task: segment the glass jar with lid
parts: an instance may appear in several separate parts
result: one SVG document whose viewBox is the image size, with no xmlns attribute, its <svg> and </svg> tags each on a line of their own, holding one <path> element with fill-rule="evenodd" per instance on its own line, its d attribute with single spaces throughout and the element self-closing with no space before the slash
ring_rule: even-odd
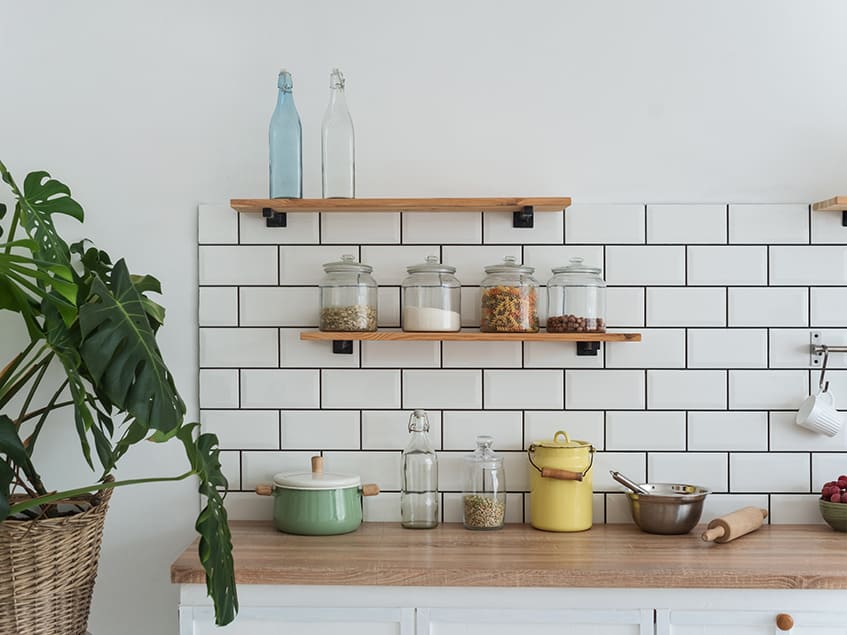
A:
<svg viewBox="0 0 847 635">
<path fill-rule="evenodd" d="M 502 458 L 493 452 L 493 437 L 485 435 L 476 438 L 477 447 L 475 451 L 465 456 L 465 484 L 463 498 L 463 520 L 465 528 L 476 530 L 489 530 L 503 527 L 505 517 L 506 499 L 505 475 Z"/>
<path fill-rule="evenodd" d="M 428 256 L 425 263 L 410 266 L 406 269 L 410 275 L 402 281 L 402 300 L 401 323 L 403 331 L 422 332 L 452 332 L 461 330 L 461 320 L 460 303 L 461 285 L 454 275 L 456 268 L 445 264 L 441 264 L 437 256 Z"/>
<path fill-rule="evenodd" d="M 326 274 L 319 283 L 321 300 L 320 331 L 377 331 L 377 283 L 371 275 L 372 267 L 356 261 L 353 255 L 345 254 L 340 261 L 323 264 Z"/>
<path fill-rule="evenodd" d="M 537 295 L 538 283 L 532 276 L 534 268 L 519 264 L 514 257 L 505 257 L 503 263 L 485 267 L 486 276 L 481 283 L 482 298 L 481 303 L 480 330 L 484 332 L 538 332 Z"/>
<path fill-rule="evenodd" d="M 585 265 L 581 257 L 570 258 L 570 265 L 552 269 L 554 275 L 547 283 L 548 305 L 547 332 L 605 332 L 606 328 L 605 317 L 606 285 L 600 274 L 601 268 Z"/>
</svg>

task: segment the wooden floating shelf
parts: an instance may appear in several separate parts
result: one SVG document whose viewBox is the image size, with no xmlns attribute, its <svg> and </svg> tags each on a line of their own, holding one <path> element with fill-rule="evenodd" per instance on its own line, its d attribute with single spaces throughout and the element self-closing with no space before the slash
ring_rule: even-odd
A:
<svg viewBox="0 0 847 635">
<path fill-rule="evenodd" d="M 319 341 L 350 341 L 354 340 L 375 341 L 488 341 L 492 342 L 505 341 L 585 342 L 641 342 L 641 333 L 553 333 L 549 332 L 525 333 L 492 333 L 476 331 L 442 332 L 415 332 L 393 331 L 359 332 L 339 332 L 305 331 L 300 333 L 300 340 Z"/>
<path fill-rule="evenodd" d="M 337 198 L 321 199 L 231 199 L 230 204 L 235 211 L 243 213 L 257 213 L 267 209 L 277 213 L 296 212 L 478 212 L 486 211 L 510 212 L 521 212 L 528 208 L 541 212 L 562 211 L 571 205 L 570 197 L 488 197 L 486 198 L 366 198 L 344 199 Z"/>
<path fill-rule="evenodd" d="M 826 200 L 813 203 L 812 208 L 813 211 L 831 212 L 836 211 L 842 211 L 842 226 L 847 227 L 847 196 L 836 196 Z"/>
<path fill-rule="evenodd" d="M 847 196 L 836 196 L 826 200 L 813 203 L 812 207 L 813 211 L 847 211 Z"/>
<path fill-rule="evenodd" d="M 300 339 L 310 341 L 332 341 L 333 353 L 340 354 L 353 354 L 352 340 L 367 341 L 448 341 L 493 342 L 515 341 L 524 342 L 542 341 L 547 342 L 575 342 L 578 356 L 596 356 L 600 348 L 600 342 L 637 342 L 641 340 L 641 333 L 552 333 L 548 332 L 526 333 L 489 333 L 475 330 L 454 332 L 414 332 L 392 331 L 360 332 L 337 332 L 305 331 L 300 333 Z"/>
</svg>

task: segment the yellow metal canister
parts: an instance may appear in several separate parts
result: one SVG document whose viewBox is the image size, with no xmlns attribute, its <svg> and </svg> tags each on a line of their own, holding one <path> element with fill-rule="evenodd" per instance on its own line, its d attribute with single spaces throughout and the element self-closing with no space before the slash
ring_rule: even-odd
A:
<svg viewBox="0 0 847 635">
<path fill-rule="evenodd" d="M 533 442 L 528 449 L 530 477 L 530 519 L 532 527 L 548 531 L 571 532 L 589 530 L 592 525 L 592 481 L 591 468 L 593 464 L 595 449 L 589 442 L 575 440 L 571 441 L 565 431 L 557 431 L 552 441 Z"/>
</svg>

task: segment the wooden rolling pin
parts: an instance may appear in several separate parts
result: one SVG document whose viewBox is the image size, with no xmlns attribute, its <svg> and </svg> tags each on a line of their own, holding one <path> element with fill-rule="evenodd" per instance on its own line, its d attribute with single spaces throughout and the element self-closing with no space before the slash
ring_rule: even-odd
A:
<svg viewBox="0 0 847 635">
<path fill-rule="evenodd" d="M 761 526 L 768 513 L 766 509 L 758 508 L 750 506 L 740 509 L 724 516 L 713 519 L 708 525 L 701 537 L 703 541 L 721 543 L 725 543 L 756 530 Z"/>
</svg>

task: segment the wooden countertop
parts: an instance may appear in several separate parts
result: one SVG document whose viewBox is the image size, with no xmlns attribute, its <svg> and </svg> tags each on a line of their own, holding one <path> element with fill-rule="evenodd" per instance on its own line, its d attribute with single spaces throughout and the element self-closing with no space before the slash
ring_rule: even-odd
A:
<svg viewBox="0 0 847 635">
<path fill-rule="evenodd" d="M 529 525 L 508 525 L 500 531 L 466 531 L 461 524 L 444 524 L 433 530 L 407 530 L 394 523 L 366 523 L 354 534 L 320 537 L 286 535 L 275 530 L 270 522 L 231 522 L 237 584 L 529 587 L 663 588 L 847 589 L 847 534 L 836 532 L 824 525 L 769 525 L 727 544 L 704 543 L 700 538 L 703 525 L 680 537 L 645 534 L 633 525 L 597 525 L 585 533 L 549 533 L 532 529 Z M 205 583 L 195 541 L 170 567 L 173 583 Z"/>
</svg>

